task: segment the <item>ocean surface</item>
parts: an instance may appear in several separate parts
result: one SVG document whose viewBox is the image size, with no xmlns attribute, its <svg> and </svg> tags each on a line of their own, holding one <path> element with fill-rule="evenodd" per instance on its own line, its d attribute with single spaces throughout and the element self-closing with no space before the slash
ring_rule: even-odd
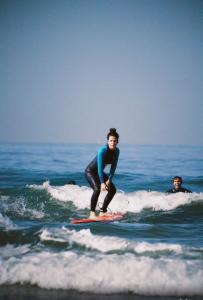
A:
<svg viewBox="0 0 203 300">
<path fill-rule="evenodd" d="M 126 213 L 121 221 L 109 223 L 97 223 L 74 225 L 70 221 L 75 218 L 83 218 L 88 216 L 91 195 L 92 191 L 85 179 L 84 170 L 87 165 L 95 156 L 100 144 L 44 144 L 0 143 L 0 299 L 116 299 L 203 299 L 203 146 L 182 146 L 118 145 L 121 152 L 114 181 L 118 191 L 109 206 L 109 210 Z M 168 195 L 164 192 L 171 187 L 171 178 L 176 175 L 183 176 L 183 186 L 193 191 L 192 195 L 180 193 Z M 99 199 L 99 206 L 105 197 L 105 192 L 102 192 Z M 71 180 L 76 180 L 76 185 L 67 184 Z"/>
</svg>

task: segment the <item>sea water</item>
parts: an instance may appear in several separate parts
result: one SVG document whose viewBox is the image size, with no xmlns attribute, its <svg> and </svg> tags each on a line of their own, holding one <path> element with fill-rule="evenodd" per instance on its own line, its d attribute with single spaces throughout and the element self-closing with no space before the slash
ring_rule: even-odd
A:
<svg viewBox="0 0 203 300">
<path fill-rule="evenodd" d="M 37 299 L 44 299 L 47 293 L 38 295 L 40 291 L 60 292 L 67 300 L 69 295 L 87 295 L 89 300 L 96 294 L 109 299 L 121 299 L 119 295 L 128 295 L 128 299 L 144 299 L 151 296 L 178 299 L 201 299 L 203 295 L 203 147 L 197 146 L 126 145 L 120 144 L 120 156 L 115 176 L 113 180 L 117 188 L 117 192 L 109 206 L 109 210 L 125 213 L 124 218 L 120 221 L 109 223 L 97 223 L 74 225 L 70 221 L 75 218 L 83 218 L 88 216 L 92 191 L 84 176 L 85 167 L 95 156 L 98 148 L 103 145 L 95 144 L 31 144 L 0 143 L 0 150 L 0 299 L 9 299 L 9 294 L 22 292 L 19 299 L 23 299 L 23 291 L 28 291 L 24 295 L 35 295 Z M 183 176 L 183 186 L 193 191 L 192 194 L 168 194 L 164 192 L 172 186 L 171 178 L 176 175 Z M 98 203 L 98 210 L 104 199 L 106 192 L 101 192 Z M 70 180 L 74 180 L 76 185 L 67 184 Z"/>
</svg>

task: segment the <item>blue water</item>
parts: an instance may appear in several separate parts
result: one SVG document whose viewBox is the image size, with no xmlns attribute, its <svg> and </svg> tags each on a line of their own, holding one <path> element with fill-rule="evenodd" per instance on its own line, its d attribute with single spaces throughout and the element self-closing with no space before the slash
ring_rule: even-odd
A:
<svg viewBox="0 0 203 300">
<path fill-rule="evenodd" d="M 128 293 L 136 295 L 181 296 L 203 296 L 203 147 L 197 146 L 119 145 L 121 153 L 114 181 L 117 188 L 117 193 L 109 206 L 110 211 L 118 211 L 126 213 L 121 221 L 112 223 L 96 223 L 80 225 L 72 225 L 70 220 L 88 216 L 90 200 L 92 191 L 85 180 L 84 170 L 101 145 L 95 144 L 27 144 L 1 143 L 0 149 L 0 287 L 20 285 L 24 287 L 33 286 L 37 288 L 105 294 Z M 183 176 L 183 186 L 192 190 L 193 194 L 181 194 L 168 195 L 164 192 L 171 187 L 171 178 L 176 175 Z M 99 198 L 100 205 L 105 196 L 104 191 Z M 77 185 L 68 185 L 69 180 L 75 180 Z"/>
</svg>

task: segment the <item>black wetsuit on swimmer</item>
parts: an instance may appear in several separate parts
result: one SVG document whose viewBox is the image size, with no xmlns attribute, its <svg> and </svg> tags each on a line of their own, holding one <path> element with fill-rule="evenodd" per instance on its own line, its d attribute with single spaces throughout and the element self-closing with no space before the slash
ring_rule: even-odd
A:
<svg viewBox="0 0 203 300">
<path fill-rule="evenodd" d="M 88 182 L 93 189 L 93 193 L 91 199 L 91 211 L 95 211 L 95 210 L 100 192 L 101 184 L 107 181 L 108 180 L 110 181 L 110 185 L 108 191 L 108 192 L 104 200 L 103 205 L 101 209 L 105 213 L 109 204 L 114 196 L 116 192 L 116 189 L 113 183 L 112 184 L 112 179 L 115 172 L 118 160 L 119 154 L 119 148 L 116 147 L 115 150 L 110 150 L 107 144 L 101 148 L 99 150 L 97 155 L 93 160 L 87 167 L 85 171 L 86 178 Z M 104 169 L 107 164 L 111 164 L 110 172 L 108 177 L 104 172 Z"/>
<path fill-rule="evenodd" d="M 187 193 L 193 193 L 191 191 L 185 188 L 181 187 L 179 189 L 175 189 L 175 188 L 167 190 L 166 193 L 176 193 L 180 192 Z"/>
</svg>

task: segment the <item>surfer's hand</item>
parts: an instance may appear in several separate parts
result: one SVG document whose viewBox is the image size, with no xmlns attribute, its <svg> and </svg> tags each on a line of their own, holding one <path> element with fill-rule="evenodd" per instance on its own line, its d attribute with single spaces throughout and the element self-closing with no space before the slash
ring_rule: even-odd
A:
<svg viewBox="0 0 203 300">
<path fill-rule="evenodd" d="M 105 191 L 106 189 L 106 185 L 107 184 L 103 183 L 101 185 L 101 191 Z"/>
<path fill-rule="evenodd" d="M 110 181 L 108 179 L 105 183 L 105 186 L 106 190 L 109 190 L 110 186 Z"/>
</svg>

